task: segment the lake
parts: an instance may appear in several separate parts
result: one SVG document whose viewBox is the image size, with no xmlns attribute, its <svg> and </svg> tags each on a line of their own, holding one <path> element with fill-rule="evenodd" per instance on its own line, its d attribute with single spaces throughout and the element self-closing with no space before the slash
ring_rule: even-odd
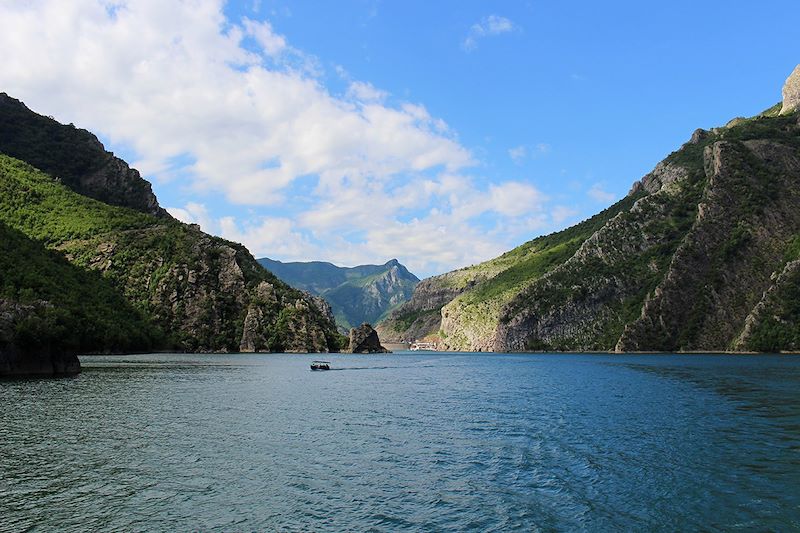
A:
<svg viewBox="0 0 800 533">
<path fill-rule="evenodd" d="M 84 373 L 74 378 L 0 381 L 0 529 L 167 531 L 182 530 L 269 531 L 429 531 L 800 530 L 800 356 L 658 355 L 451 354 L 414 352 L 383 355 L 329 355 L 332 371 L 310 372 L 309 363 L 319 355 L 154 355 L 81 357 Z"/>
</svg>

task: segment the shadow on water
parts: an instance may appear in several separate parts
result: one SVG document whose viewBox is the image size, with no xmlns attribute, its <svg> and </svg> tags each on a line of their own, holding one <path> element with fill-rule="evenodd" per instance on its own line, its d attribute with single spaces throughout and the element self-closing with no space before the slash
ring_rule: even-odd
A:
<svg viewBox="0 0 800 533">
<path fill-rule="evenodd" d="M 771 410 L 775 408 L 789 407 L 794 408 L 794 414 L 800 413 L 800 359 L 786 359 L 776 358 L 764 361 L 758 366 L 740 364 L 742 360 L 732 358 L 714 359 L 690 360 L 681 365 L 655 365 L 643 363 L 611 363 L 633 370 L 693 385 L 714 392 L 734 401 L 741 402 L 752 408 Z"/>
</svg>

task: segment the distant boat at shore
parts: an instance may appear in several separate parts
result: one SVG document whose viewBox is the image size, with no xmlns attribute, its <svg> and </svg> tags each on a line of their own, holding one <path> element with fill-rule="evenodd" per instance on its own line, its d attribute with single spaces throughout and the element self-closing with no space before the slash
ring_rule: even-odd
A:
<svg viewBox="0 0 800 533">
<path fill-rule="evenodd" d="M 437 351 L 437 343 L 433 342 L 414 342 L 410 344 L 409 350 L 414 351 Z"/>
</svg>

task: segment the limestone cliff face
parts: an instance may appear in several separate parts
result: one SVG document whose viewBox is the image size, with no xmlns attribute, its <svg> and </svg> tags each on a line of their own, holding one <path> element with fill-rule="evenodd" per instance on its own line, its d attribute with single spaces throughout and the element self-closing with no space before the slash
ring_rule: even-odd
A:
<svg viewBox="0 0 800 533">
<path fill-rule="evenodd" d="M 775 352 L 783 350 L 795 352 L 800 351 L 800 260 L 796 259 L 788 262 L 781 272 L 773 274 L 769 288 L 764 292 L 761 299 L 746 318 L 741 334 L 734 340 L 733 347 L 737 350 L 749 350 Z"/>
<path fill-rule="evenodd" d="M 438 335 L 443 349 L 497 351 L 550 350 L 645 351 L 800 350 L 800 248 L 800 118 L 795 111 L 779 115 L 776 107 L 755 118 L 732 120 L 726 127 L 696 131 L 688 142 L 633 186 L 628 196 L 601 214 L 567 230 L 532 241 L 490 262 L 422 281 L 411 300 L 378 327 L 385 338 Z M 793 109 L 791 91 L 784 90 L 783 109 Z"/>
<path fill-rule="evenodd" d="M 123 290 L 124 294 L 160 327 L 181 350 L 205 352 L 263 352 L 274 351 L 297 352 L 325 352 L 338 350 L 335 325 L 326 306 L 310 295 L 290 288 L 259 267 L 255 260 L 242 246 L 206 234 L 177 222 L 107 235 L 95 239 L 68 241 L 59 246 L 69 259 L 91 269 L 99 270 Z M 158 246 L 166 241 L 170 246 Z"/>
<path fill-rule="evenodd" d="M 406 302 L 389 314 L 387 318 L 378 323 L 376 328 L 381 338 L 390 343 L 412 342 L 415 340 L 438 336 L 442 320 L 441 311 L 442 307 L 454 299 L 457 295 L 474 286 L 478 278 L 484 279 L 480 274 L 465 273 L 461 270 L 422 280 L 416 287 L 410 300 Z"/>
<path fill-rule="evenodd" d="M 798 65 L 786 81 L 782 91 L 783 102 L 782 103 L 781 114 L 788 114 L 800 110 L 800 65 Z"/>
<path fill-rule="evenodd" d="M 704 157 L 707 181 L 693 226 L 673 256 L 664 278 L 645 303 L 639 318 L 626 327 L 616 346 L 617 351 L 731 348 L 745 324 L 745 319 L 772 284 L 771 275 L 783 268 L 784 254 L 788 243 L 800 229 L 800 155 L 795 147 L 767 140 L 758 139 L 741 142 L 717 141 L 705 148 Z"/>
<path fill-rule="evenodd" d="M 105 149 L 96 136 L 89 132 L 70 125 L 62 125 L 51 118 L 36 114 L 19 101 L 4 93 L 0 93 L 0 152 L 27 162 L 49 174 L 78 193 L 112 205 L 127 207 L 159 217 L 171 217 L 168 213 L 160 207 L 149 182 L 143 179 L 137 171 Z"/>
</svg>

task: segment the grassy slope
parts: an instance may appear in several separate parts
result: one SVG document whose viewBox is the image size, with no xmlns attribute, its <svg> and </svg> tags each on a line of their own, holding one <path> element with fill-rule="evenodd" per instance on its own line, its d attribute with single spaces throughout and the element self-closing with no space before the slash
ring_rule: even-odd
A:
<svg viewBox="0 0 800 533">
<path fill-rule="evenodd" d="M 450 305 L 457 308 L 472 326 L 482 329 L 491 328 L 496 322 L 501 308 L 523 288 L 572 256 L 584 241 L 621 210 L 629 208 L 635 199 L 626 198 L 589 219 L 567 229 L 531 240 L 496 258 L 442 275 L 437 280 L 437 284 L 447 288 L 462 289 L 476 281 L 475 287 L 459 295 Z M 440 313 L 440 309 L 420 311 L 416 310 L 396 313 L 385 323 L 398 332 L 406 331 L 417 319 L 425 318 L 434 313 Z"/>
<path fill-rule="evenodd" d="M 629 209 L 638 196 L 629 196 L 587 220 L 564 230 L 532 240 L 490 261 L 465 269 L 471 275 L 462 279 L 488 278 L 460 295 L 445 307 L 442 311 L 458 313 L 460 325 L 473 331 L 488 335 L 497 324 L 503 307 L 528 286 L 573 256 L 582 243 L 620 212 Z M 465 339 L 448 339 L 448 342 L 463 343 Z"/>
</svg>

